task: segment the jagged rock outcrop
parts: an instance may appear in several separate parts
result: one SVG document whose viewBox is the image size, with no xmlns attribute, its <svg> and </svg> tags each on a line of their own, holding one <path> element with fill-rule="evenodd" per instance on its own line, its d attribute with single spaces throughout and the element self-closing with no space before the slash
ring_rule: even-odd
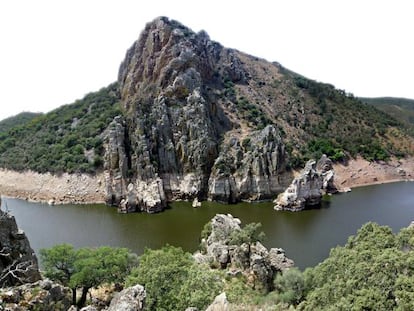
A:
<svg viewBox="0 0 414 311">
<path fill-rule="evenodd" d="M 33 310 L 46 311 L 54 310 L 55 311 L 65 311 L 69 309 L 71 305 L 71 290 L 59 284 L 54 283 L 46 278 L 45 280 L 41 280 L 34 283 L 24 284 L 19 286 L 7 288 L 0 290 L 0 311 L 4 306 L 4 310 L 15 311 Z"/>
<path fill-rule="evenodd" d="M 121 104 L 126 119 L 116 118 L 107 130 L 105 164 L 108 197 L 106 202 L 119 206 L 121 211 L 128 212 L 139 210 L 150 212 L 161 211 L 169 200 L 182 199 L 212 199 L 231 203 L 243 200 L 269 199 L 287 186 L 285 167 L 287 162 L 284 145 L 276 128 L 272 124 L 261 130 L 249 128 L 241 134 L 236 131 L 241 128 L 239 120 L 231 120 L 233 102 L 237 101 L 234 91 L 228 91 L 232 83 L 247 84 L 250 78 L 238 51 L 224 48 L 219 44 L 210 40 L 204 31 L 196 33 L 175 21 L 160 17 L 147 25 L 139 38 L 128 51 L 119 71 L 118 81 L 120 86 Z M 251 141 L 249 146 L 242 143 Z"/>
<path fill-rule="evenodd" d="M 139 311 L 144 310 L 145 304 L 146 292 L 143 286 L 139 285 L 134 286 L 130 287 L 123 290 L 119 293 L 113 298 L 109 307 L 107 310 L 110 311 Z"/>
<path fill-rule="evenodd" d="M 254 288 L 268 290 L 272 288 L 272 282 L 277 272 L 280 272 L 293 266 L 293 261 L 285 256 L 284 250 L 277 248 L 272 248 L 269 250 L 258 241 L 245 236 L 245 232 L 242 232 L 243 228 L 240 227 L 241 221 L 231 215 L 217 214 L 211 221 L 211 231 L 207 238 L 202 239 L 202 244 L 203 252 L 194 254 L 195 260 L 200 263 L 207 263 L 214 266 L 218 266 L 223 269 L 227 268 L 231 274 L 235 274 L 242 273 L 246 275 L 249 281 Z M 241 240 L 237 236 L 244 236 Z"/>
<path fill-rule="evenodd" d="M 0 210 L 0 287 L 6 287 L 20 285 L 26 283 L 32 283 L 38 281 L 40 277 L 36 255 L 30 246 L 29 242 L 24 232 L 18 228 L 14 217 L 8 213 Z"/>
<path fill-rule="evenodd" d="M 324 154 L 319 161 L 310 160 L 306 163 L 305 167 L 284 192 L 278 195 L 277 199 L 275 201 L 276 205 L 275 210 L 282 210 L 299 211 L 304 209 L 309 206 L 316 206 L 321 203 L 322 195 L 326 193 L 333 193 L 337 191 L 334 185 L 334 173 L 331 160 Z"/>
<path fill-rule="evenodd" d="M 230 137 L 227 143 L 222 145 L 222 149 L 213 166 L 212 174 L 210 175 L 208 197 L 211 200 L 232 203 L 242 200 L 263 200 L 272 198 L 276 193 L 280 193 L 284 188 L 290 175 L 286 173 L 286 155 L 284 145 L 278 132 L 273 125 L 268 125 L 262 130 L 253 132 L 250 136 L 241 141 L 236 137 Z"/>
<path fill-rule="evenodd" d="M 318 161 L 316 165 L 316 170 L 318 171 L 322 178 L 322 190 L 326 193 L 335 193 L 338 191 L 335 185 L 334 180 L 335 173 L 333 168 L 333 164 L 332 160 L 328 158 L 324 153 L 321 158 Z"/>
</svg>

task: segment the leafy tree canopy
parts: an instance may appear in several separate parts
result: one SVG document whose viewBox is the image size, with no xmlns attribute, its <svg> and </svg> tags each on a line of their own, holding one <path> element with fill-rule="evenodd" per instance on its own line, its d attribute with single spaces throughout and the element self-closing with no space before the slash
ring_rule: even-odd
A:
<svg viewBox="0 0 414 311">
<path fill-rule="evenodd" d="M 185 252 L 180 248 L 170 246 L 166 246 L 158 250 L 153 250 L 147 249 L 140 258 L 138 267 L 133 269 L 132 273 L 127 279 L 127 286 L 131 286 L 136 284 L 140 284 L 144 286 L 147 292 L 147 296 L 146 303 L 148 310 L 184 310 L 190 306 L 196 307 L 201 310 L 207 306 L 221 290 L 223 286 L 220 275 L 215 271 L 210 270 L 206 267 L 196 264 L 191 255 Z"/>
<path fill-rule="evenodd" d="M 86 301 L 86 296 L 90 288 L 97 287 L 102 284 L 107 283 L 122 283 L 131 270 L 133 266 L 137 265 L 137 256 L 131 253 L 128 249 L 124 248 L 98 247 L 100 248 L 82 248 L 75 250 L 70 244 L 61 244 L 48 249 L 42 249 L 40 253 L 45 272 L 45 276 L 64 285 L 72 288 L 73 300 L 73 304 L 77 303 L 80 307 L 84 305 Z M 82 289 L 82 295 L 78 303 L 76 300 L 76 289 Z"/>
<path fill-rule="evenodd" d="M 414 228 L 403 229 L 398 235 L 393 234 L 390 228 L 372 223 L 368 223 L 359 230 L 356 236 L 350 237 L 347 244 L 343 247 L 334 248 L 327 259 L 316 267 L 306 270 L 304 276 L 308 290 L 307 298 L 300 305 L 300 310 L 414 310 L 414 296 L 413 292 L 414 284 Z"/>
</svg>

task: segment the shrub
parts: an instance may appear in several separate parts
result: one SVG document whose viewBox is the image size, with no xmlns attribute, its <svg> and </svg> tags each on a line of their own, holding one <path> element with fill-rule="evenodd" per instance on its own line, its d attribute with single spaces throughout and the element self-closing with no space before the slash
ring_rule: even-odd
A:
<svg viewBox="0 0 414 311">
<path fill-rule="evenodd" d="M 180 248 L 170 246 L 166 246 L 161 249 L 157 250 L 146 249 L 143 255 L 140 257 L 139 266 L 133 270 L 131 274 L 127 279 L 127 286 L 131 286 L 137 284 L 141 284 L 146 288 L 147 294 L 146 303 L 148 310 L 184 310 L 190 306 L 196 307 L 201 310 L 207 306 L 222 289 L 222 284 L 219 274 L 195 263 L 191 255 L 185 252 Z"/>
</svg>

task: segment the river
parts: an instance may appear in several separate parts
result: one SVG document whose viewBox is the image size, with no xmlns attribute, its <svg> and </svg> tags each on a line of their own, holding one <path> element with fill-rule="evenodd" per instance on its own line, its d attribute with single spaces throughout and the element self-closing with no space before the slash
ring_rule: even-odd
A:
<svg viewBox="0 0 414 311">
<path fill-rule="evenodd" d="M 371 221 L 390 226 L 395 232 L 409 224 L 414 218 L 414 182 L 401 182 L 356 188 L 350 193 L 334 195 L 319 208 L 295 213 L 274 211 L 271 203 L 226 205 L 203 201 L 202 207 L 195 209 L 187 202 L 174 202 L 166 212 L 151 215 L 142 213 L 130 214 L 117 214 L 116 209 L 102 205 L 73 205 L 51 206 L 44 204 L 27 202 L 22 200 L 3 198 L 3 210 L 6 206 L 16 218 L 18 224 L 26 233 L 34 250 L 38 252 L 40 248 L 50 247 L 60 243 L 70 243 L 76 247 L 105 245 L 127 247 L 140 255 L 146 247 L 159 248 L 167 243 L 173 245 L 182 247 L 191 253 L 197 249 L 199 242 L 199 236 L 204 224 L 210 220 L 216 213 L 230 213 L 241 219 L 244 224 L 251 222 L 260 222 L 267 238 L 264 244 L 268 247 L 280 247 L 286 250 L 286 255 L 294 260 L 296 265 L 302 269 L 316 264 L 328 256 L 330 248 L 346 243 L 348 237 L 354 234 L 364 223 Z"/>
</svg>

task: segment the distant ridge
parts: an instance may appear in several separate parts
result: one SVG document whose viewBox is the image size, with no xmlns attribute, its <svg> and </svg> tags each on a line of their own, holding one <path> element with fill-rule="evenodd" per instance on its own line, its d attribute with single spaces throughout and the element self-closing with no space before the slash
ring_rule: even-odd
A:
<svg viewBox="0 0 414 311">
<path fill-rule="evenodd" d="M 361 96 L 360 100 L 365 103 L 372 105 L 377 108 L 385 112 L 404 123 L 411 127 L 414 132 L 414 99 L 390 97 L 365 98 L 362 97 Z"/>
<path fill-rule="evenodd" d="M 38 117 L 44 114 L 42 113 L 26 112 L 22 112 L 14 116 L 9 117 L 0 121 L 0 132 L 4 132 L 14 127 L 21 126 L 32 120 L 37 117 Z"/>
</svg>

